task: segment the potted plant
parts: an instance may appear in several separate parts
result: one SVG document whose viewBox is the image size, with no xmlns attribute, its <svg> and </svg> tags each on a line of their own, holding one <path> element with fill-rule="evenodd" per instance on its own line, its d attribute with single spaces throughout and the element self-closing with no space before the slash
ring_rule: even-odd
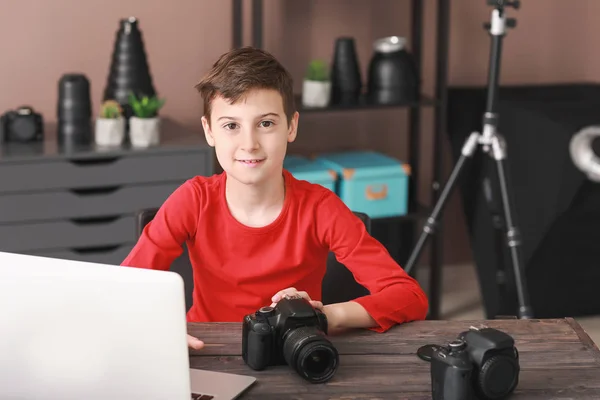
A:
<svg viewBox="0 0 600 400">
<path fill-rule="evenodd" d="M 139 98 L 132 92 L 129 96 L 129 104 L 133 113 L 129 120 L 129 132 L 131 144 L 136 147 L 146 147 L 158 144 L 160 136 L 160 119 L 158 115 L 158 111 L 165 103 L 165 99 L 160 99 L 156 96 L 142 96 Z"/>
<path fill-rule="evenodd" d="M 122 109 L 119 103 L 114 100 L 107 100 L 102 103 L 100 113 L 96 120 L 95 133 L 94 135 L 96 144 L 102 146 L 118 146 L 123 142 L 125 131 L 125 120 L 122 114 Z"/>
<path fill-rule="evenodd" d="M 323 60 L 314 60 L 309 63 L 303 83 L 302 104 L 307 107 L 325 107 L 329 104 L 331 91 L 331 83 L 329 76 L 328 66 Z"/>
</svg>

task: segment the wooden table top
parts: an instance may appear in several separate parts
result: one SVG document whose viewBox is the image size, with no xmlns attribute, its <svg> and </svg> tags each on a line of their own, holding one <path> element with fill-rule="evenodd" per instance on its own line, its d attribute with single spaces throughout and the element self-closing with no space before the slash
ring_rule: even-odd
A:
<svg viewBox="0 0 600 400">
<path fill-rule="evenodd" d="M 520 357 L 521 372 L 518 386 L 510 399 L 600 399 L 600 350 L 575 320 L 568 318 L 564 319 L 532 320 L 447 321 L 419 321 L 397 326 L 382 334 L 362 329 L 329 337 L 340 353 L 340 365 L 333 379 L 324 384 L 312 384 L 302 379 L 288 366 L 270 367 L 262 371 L 255 371 L 246 366 L 241 357 L 241 323 L 188 323 L 188 332 L 202 339 L 207 344 L 203 350 L 191 352 L 190 367 L 255 376 L 258 380 L 240 399 L 345 399 L 431 399 L 430 364 L 418 358 L 415 353 L 420 346 L 431 343 L 444 344 L 456 338 L 458 334 L 472 326 L 484 325 L 504 331 L 514 338 Z"/>
</svg>

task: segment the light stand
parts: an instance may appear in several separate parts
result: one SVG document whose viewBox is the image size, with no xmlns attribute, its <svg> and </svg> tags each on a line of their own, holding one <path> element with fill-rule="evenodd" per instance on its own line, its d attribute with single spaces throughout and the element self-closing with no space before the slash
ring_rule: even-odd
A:
<svg viewBox="0 0 600 400">
<path fill-rule="evenodd" d="M 434 234 L 438 219 L 464 167 L 466 160 L 472 158 L 479 147 L 487 154 L 494 159 L 499 182 L 506 233 L 507 244 L 510 250 L 512 264 L 514 271 L 519 307 L 518 313 L 520 318 L 525 319 L 533 318 L 533 313 L 530 305 L 522 263 L 520 235 L 512 209 L 511 198 L 507 181 L 506 156 L 506 145 L 502 136 L 497 133 L 498 121 L 498 114 L 496 110 L 502 43 L 507 28 L 514 28 L 517 21 L 511 18 L 506 18 L 505 7 L 511 7 L 518 9 L 520 5 L 519 1 L 499 0 L 487 0 L 488 5 L 494 6 L 491 15 L 491 22 L 484 25 L 491 35 L 491 47 L 486 110 L 483 117 L 483 133 L 473 132 L 466 140 L 461 151 L 461 155 L 451 173 L 449 179 L 425 224 L 417 243 L 405 266 L 406 273 L 411 274 L 429 236 Z"/>
</svg>

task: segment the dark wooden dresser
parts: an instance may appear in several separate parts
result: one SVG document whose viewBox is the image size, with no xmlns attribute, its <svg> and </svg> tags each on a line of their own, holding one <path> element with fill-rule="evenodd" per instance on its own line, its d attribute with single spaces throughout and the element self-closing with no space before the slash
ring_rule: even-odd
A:
<svg viewBox="0 0 600 400">
<path fill-rule="evenodd" d="M 159 207 L 172 192 L 186 180 L 196 175 L 208 176 L 214 174 L 214 152 L 206 143 L 201 128 L 190 129 L 167 119 L 163 121 L 160 146 L 138 149 L 126 145 L 116 148 L 100 148 L 95 146 L 73 147 L 58 146 L 52 134 L 52 125 L 46 128 L 46 141 L 42 143 L 0 145 L 0 251 L 4 251 L 102 263 L 120 264 L 137 241 L 135 213 L 144 208 Z"/>
</svg>

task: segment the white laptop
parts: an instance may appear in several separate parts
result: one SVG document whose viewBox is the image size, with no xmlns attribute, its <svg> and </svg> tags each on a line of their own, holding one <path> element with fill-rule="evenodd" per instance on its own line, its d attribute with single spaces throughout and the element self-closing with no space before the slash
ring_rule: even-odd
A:
<svg viewBox="0 0 600 400">
<path fill-rule="evenodd" d="M 0 252 L 0 399 L 13 400 L 35 399 L 54 400 L 84 399 L 89 400 L 151 399 L 187 400 L 191 399 L 220 400 L 237 398 L 255 382 L 255 377 L 194 369 L 189 368 L 183 280 L 177 273 L 14 254 Z"/>
</svg>

